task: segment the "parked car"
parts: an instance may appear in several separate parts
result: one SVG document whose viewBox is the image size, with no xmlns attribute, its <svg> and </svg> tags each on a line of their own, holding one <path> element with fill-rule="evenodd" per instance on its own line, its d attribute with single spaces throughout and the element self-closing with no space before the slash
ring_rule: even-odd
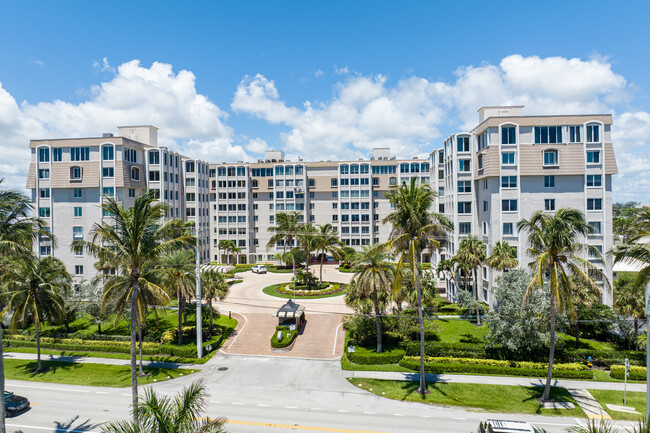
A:
<svg viewBox="0 0 650 433">
<path fill-rule="evenodd" d="M 254 273 L 263 274 L 267 273 L 267 268 L 263 265 L 256 265 L 252 267 L 251 271 Z"/>
<path fill-rule="evenodd" d="M 30 407 L 30 403 L 28 399 L 24 397 L 16 395 L 12 392 L 4 391 L 5 403 L 5 409 L 8 416 L 14 416 L 29 409 Z"/>
<path fill-rule="evenodd" d="M 526 422 L 505 420 L 494 420 L 490 419 L 490 420 L 483 421 L 479 424 L 478 433 L 535 433 L 536 429 Z"/>
</svg>

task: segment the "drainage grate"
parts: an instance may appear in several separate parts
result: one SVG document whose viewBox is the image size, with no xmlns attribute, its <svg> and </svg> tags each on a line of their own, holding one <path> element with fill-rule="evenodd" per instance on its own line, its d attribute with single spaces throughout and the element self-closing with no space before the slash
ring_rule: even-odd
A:
<svg viewBox="0 0 650 433">
<path fill-rule="evenodd" d="M 218 371 L 224 371 L 228 370 L 228 367 L 220 367 L 219 366 Z"/>
</svg>

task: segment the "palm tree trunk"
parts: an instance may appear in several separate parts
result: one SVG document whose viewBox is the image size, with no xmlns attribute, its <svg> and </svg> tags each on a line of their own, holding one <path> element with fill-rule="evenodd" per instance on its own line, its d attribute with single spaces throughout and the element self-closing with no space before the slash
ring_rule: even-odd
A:
<svg viewBox="0 0 650 433">
<path fill-rule="evenodd" d="M 137 409 L 138 399 L 136 361 L 136 333 L 137 311 L 138 281 L 134 278 L 131 301 L 131 321 L 130 344 L 131 366 L 131 380 L 132 396 L 133 414 L 134 422 L 137 423 L 139 418 Z"/>
<path fill-rule="evenodd" d="M 178 327 L 177 331 L 178 337 L 178 345 L 181 346 L 182 344 L 182 326 L 183 304 L 183 299 L 181 296 L 180 288 L 177 289 L 178 309 Z"/>
<path fill-rule="evenodd" d="M 139 351 L 139 374 L 140 376 L 144 376 L 143 367 L 142 344 L 143 346 L 142 335 L 142 329 L 143 325 L 138 318 L 138 329 Z"/>
<path fill-rule="evenodd" d="M 579 335 L 580 337 L 579 322 L 576 316 L 574 330 L 575 328 L 575 339 L 576 349 L 579 349 L 580 346 Z"/>
<path fill-rule="evenodd" d="M 382 345 L 382 336 L 381 321 L 379 307 L 379 303 L 378 299 L 377 290 L 374 290 L 373 293 L 376 324 L 377 340 L 377 347 L 376 352 L 381 354 L 383 350 Z"/>
<path fill-rule="evenodd" d="M 420 378 L 419 393 L 422 395 L 429 393 L 426 387 L 425 374 L 425 337 L 424 322 L 422 306 L 422 295 L 419 270 L 419 258 L 417 254 L 413 262 L 414 265 L 413 270 L 416 280 L 416 293 L 417 299 L 418 317 L 420 328 Z"/>
<path fill-rule="evenodd" d="M 481 325 L 480 316 L 480 311 L 479 309 L 480 305 L 478 283 L 478 273 L 476 268 L 473 269 L 474 277 L 474 287 L 475 295 L 477 303 L 476 305 L 477 325 L 479 326 Z"/>
<path fill-rule="evenodd" d="M 308 287 L 309 285 L 309 269 L 310 255 L 310 251 L 308 250 L 306 250 L 306 282 Z"/>
<path fill-rule="evenodd" d="M 639 346 L 637 338 L 638 336 L 638 318 L 635 317 L 634 320 L 634 340 L 635 350 L 639 351 Z"/>
<path fill-rule="evenodd" d="M 325 252 L 324 250 L 321 254 L 320 265 L 320 275 L 319 280 L 321 285 L 323 282 L 322 274 L 323 270 L 323 259 Z"/>
<path fill-rule="evenodd" d="M 101 334 L 102 333 L 101 326 L 101 321 L 100 321 L 96 324 L 98 324 L 98 334 Z"/>
<path fill-rule="evenodd" d="M 5 383 L 4 361 L 3 356 L 3 331 L 0 326 L 0 391 L 4 397 Z M 5 400 L 3 397 L 0 401 L 0 433 L 6 433 L 5 416 Z"/>
<path fill-rule="evenodd" d="M 40 326 L 37 314 L 35 316 L 35 336 L 37 348 L 37 371 L 41 370 L 40 346 Z"/>
<path fill-rule="evenodd" d="M 214 309 L 212 303 L 212 298 L 209 298 L 207 299 L 208 303 L 210 316 L 209 329 L 210 333 L 212 333 L 213 329 L 213 315 Z"/>
<path fill-rule="evenodd" d="M 555 339 L 556 315 L 555 298 L 552 294 L 550 297 L 550 341 L 548 367 L 546 384 L 542 398 L 542 401 L 550 401 L 550 392 L 552 376 L 552 371 L 554 355 L 555 345 Z"/>
</svg>

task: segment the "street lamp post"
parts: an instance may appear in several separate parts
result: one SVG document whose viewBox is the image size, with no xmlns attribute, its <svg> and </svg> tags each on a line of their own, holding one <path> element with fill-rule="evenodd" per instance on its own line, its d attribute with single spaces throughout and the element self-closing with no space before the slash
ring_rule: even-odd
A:
<svg viewBox="0 0 650 433">
<path fill-rule="evenodd" d="M 203 352 L 202 343 L 203 345 L 202 336 L 202 302 L 201 291 L 200 256 L 201 258 L 200 249 L 200 229 L 196 228 L 196 322 L 197 354 L 197 358 L 202 358 Z"/>
</svg>

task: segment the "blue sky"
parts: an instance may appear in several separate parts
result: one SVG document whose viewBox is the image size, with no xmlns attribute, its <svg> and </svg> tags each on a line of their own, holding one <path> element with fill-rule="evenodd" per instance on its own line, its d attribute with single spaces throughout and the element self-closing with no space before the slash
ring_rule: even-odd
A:
<svg viewBox="0 0 650 433">
<path fill-rule="evenodd" d="M 399 156 L 423 155 L 440 145 L 447 135 L 476 123 L 476 110 L 482 105 L 525 104 L 527 114 L 609 112 L 615 115 L 615 145 L 621 174 L 614 180 L 615 200 L 649 201 L 644 193 L 650 186 L 650 53 L 650 2 L 481 2 L 298 1 L 294 2 L 68 2 L 0 1 L 0 155 L 0 175 L 14 185 L 24 185 L 28 159 L 27 143 L 30 138 L 96 135 L 122 124 L 152 123 L 160 128 L 161 142 L 210 161 L 255 159 L 267 148 L 283 148 L 289 155 L 315 159 L 354 158 L 368 155 L 372 146 L 389 146 Z"/>
</svg>

